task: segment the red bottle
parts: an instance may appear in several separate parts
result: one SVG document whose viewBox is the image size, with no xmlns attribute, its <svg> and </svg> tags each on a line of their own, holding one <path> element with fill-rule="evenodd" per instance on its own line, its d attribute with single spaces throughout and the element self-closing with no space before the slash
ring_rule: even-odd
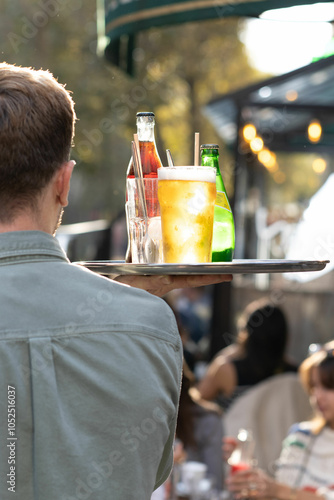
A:
<svg viewBox="0 0 334 500">
<path fill-rule="evenodd" d="M 157 171 L 162 165 L 156 146 L 154 132 L 155 120 L 155 116 L 153 112 L 140 112 L 136 114 L 137 122 L 137 130 L 139 145 L 144 181 L 145 189 L 145 195 L 147 207 L 148 217 L 160 216 L 160 209 L 157 197 L 157 192 L 151 187 L 149 182 L 145 184 L 145 179 L 157 178 Z M 134 174 L 132 158 L 131 157 L 127 172 L 127 178 L 134 178 Z"/>
<path fill-rule="evenodd" d="M 155 115 L 151 112 L 139 112 L 136 116 L 137 131 L 144 182 L 145 196 L 147 210 L 147 214 L 149 219 L 155 218 L 156 223 L 160 229 L 159 230 L 161 233 L 160 207 L 158 202 L 157 185 L 157 171 L 162 165 L 156 146 L 155 141 L 154 129 L 155 123 Z M 130 219 L 133 217 L 138 217 L 137 210 L 135 216 L 133 213 L 133 199 L 131 205 L 128 195 L 129 184 L 133 187 L 132 180 L 136 177 L 134 176 L 133 161 L 131 157 L 127 171 L 126 194 L 126 207 L 128 238 L 128 246 L 125 258 L 126 262 L 133 262 L 133 256 L 138 263 L 138 255 L 132 255 L 130 241 L 133 237 L 133 233 L 130 229 Z"/>
</svg>

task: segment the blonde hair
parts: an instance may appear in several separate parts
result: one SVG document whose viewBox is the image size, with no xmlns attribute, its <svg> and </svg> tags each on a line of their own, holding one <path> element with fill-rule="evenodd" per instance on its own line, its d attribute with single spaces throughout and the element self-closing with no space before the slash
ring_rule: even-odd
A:
<svg viewBox="0 0 334 500">
<path fill-rule="evenodd" d="M 312 380 L 312 372 L 314 368 L 318 368 L 319 372 L 321 383 L 326 388 L 334 391 L 334 340 L 323 345 L 322 348 L 304 360 L 299 368 L 299 374 L 301 382 L 306 392 L 310 395 L 312 394 L 313 385 Z M 325 427 L 327 423 L 323 416 L 317 414 L 311 421 L 311 425 L 313 432 L 318 433 Z"/>
<path fill-rule="evenodd" d="M 0 221 L 9 222 L 14 219 L 18 212 L 24 210 L 27 206 L 34 207 L 38 195 L 49 182 L 59 167 L 69 158 L 74 132 L 75 114 L 73 101 L 68 91 L 53 76 L 49 71 L 37 70 L 30 68 L 17 67 L 6 63 L 0 63 L 0 144 L 1 148 L 0 161 Z"/>
</svg>

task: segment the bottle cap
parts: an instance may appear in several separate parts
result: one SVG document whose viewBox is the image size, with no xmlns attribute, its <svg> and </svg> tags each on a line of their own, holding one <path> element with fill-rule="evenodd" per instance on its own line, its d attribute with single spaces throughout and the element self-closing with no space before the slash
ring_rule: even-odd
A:
<svg viewBox="0 0 334 500">
<path fill-rule="evenodd" d="M 153 128 L 155 124 L 155 116 L 153 112 L 138 112 L 136 115 L 136 121 L 137 127 L 148 127 Z"/>
<path fill-rule="evenodd" d="M 219 149 L 219 145 L 217 144 L 204 144 L 200 146 L 200 150 L 205 149 Z"/>
</svg>

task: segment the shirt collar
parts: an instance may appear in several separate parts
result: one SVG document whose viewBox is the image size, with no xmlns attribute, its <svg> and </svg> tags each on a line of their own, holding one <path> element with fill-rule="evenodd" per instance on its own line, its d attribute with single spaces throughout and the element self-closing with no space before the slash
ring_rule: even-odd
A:
<svg viewBox="0 0 334 500">
<path fill-rule="evenodd" d="M 11 257 L 28 257 L 34 255 L 38 255 L 48 257 L 57 257 L 67 261 L 69 261 L 64 251 L 56 238 L 47 233 L 40 231 L 15 231 L 11 232 L 0 233 L 0 259 L 7 259 Z"/>
</svg>

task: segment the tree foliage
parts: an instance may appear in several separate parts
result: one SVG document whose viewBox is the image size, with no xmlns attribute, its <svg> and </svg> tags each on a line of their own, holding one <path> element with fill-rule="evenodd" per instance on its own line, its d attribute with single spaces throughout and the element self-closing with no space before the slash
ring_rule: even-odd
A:
<svg viewBox="0 0 334 500">
<path fill-rule="evenodd" d="M 176 164 L 193 162 L 193 140 L 195 131 L 200 132 L 201 142 L 217 142 L 223 146 L 221 140 L 203 113 L 203 106 L 215 96 L 245 85 L 261 77 L 248 64 L 244 48 L 238 37 L 238 19 L 220 19 L 146 31 L 137 35 L 135 55 L 136 76 L 131 78 L 96 54 L 96 3 L 79 0 L 4 0 L 5 4 L 0 21 L 2 60 L 13 64 L 48 69 L 73 93 L 78 119 L 73 157 L 77 162 L 71 188 L 71 202 L 64 219 L 68 223 L 105 217 L 111 219 L 123 210 L 125 174 L 130 155 L 130 142 L 135 131 L 135 115 L 137 111 L 150 110 L 156 113 L 156 138 L 162 161 L 166 163 L 165 148 L 171 149 Z"/>
</svg>

